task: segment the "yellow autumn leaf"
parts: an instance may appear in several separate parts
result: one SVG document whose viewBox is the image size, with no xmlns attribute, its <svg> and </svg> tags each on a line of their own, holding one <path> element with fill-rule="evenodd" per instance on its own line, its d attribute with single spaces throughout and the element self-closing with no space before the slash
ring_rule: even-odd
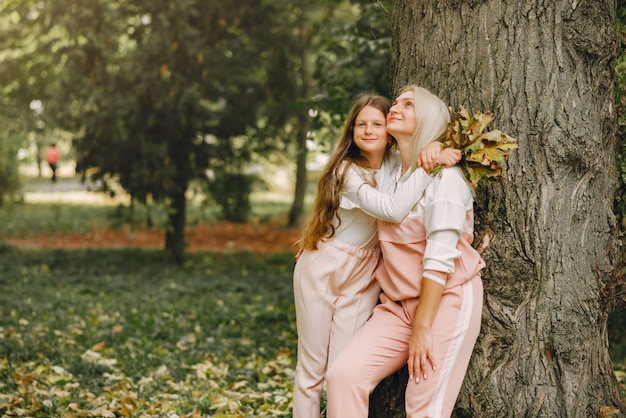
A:
<svg viewBox="0 0 626 418">
<path fill-rule="evenodd" d="M 467 171 L 469 175 L 469 179 L 471 184 L 475 189 L 477 186 L 479 181 L 484 178 L 495 177 L 500 175 L 501 171 L 499 167 L 494 168 L 490 167 L 486 167 L 481 165 L 475 166 L 468 166 Z"/>
<path fill-rule="evenodd" d="M 120 411 L 119 409 L 118 413 L 125 417 L 129 417 L 132 416 L 132 409 L 133 409 L 131 405 L 127 406 L 127 404 L 123 403 L 120 404 Z"/>
<path fill-rule="evenodd" d="M 469 154 L 473 152 L 475 152 L 483 148 L 484 146 L 481 140 L 473 140 L 469 141 L 469 139 L 466 144 L 463 148 L 462 150 L 464 154 Z"/>
<path fill-rule="evenodd" d="M 95 352 L 99 352 L 103 351 L 105 347 L 105 343 L 103 342 L 99 342 L 92 346 L 91 350 L 92 350 Z"/>
<path fill-rule="evenodd" d="M 485 128 L 494 120 L 494 116 L 492 112 L 480 113 L 482 112 L 477 112 L 474 116 L 475 120 L 478 122 L 478 126 L 476 127 L 476 131 L 482 133 Z"/>
<path fill-rule="evenodd" d="M 480 164 L 484 166 L 491 166 L 492 162 L 501 162 L 506 159 L 506 155 L 497 147 L 485 147 L 471 154 L 466 156 L 466 160 L 475 162 Z"/>
<path fill-rule="evenodd" d="M 502 171 L 501 163 L 507 159 L 510 151 L 517 148 L 516 139 L 498 130 L 484 132 L 494 119 L 493 112 L 476 112 L 472 114 L 463 107 L 457 112 L 450 108 L 452 120 L 442 141 L 445 147 L 451 147 L 461 150 L 464 162 L 461 163 L 471 184 L 475 188 L 481 179 L 500 176 Z"/>
</svg>

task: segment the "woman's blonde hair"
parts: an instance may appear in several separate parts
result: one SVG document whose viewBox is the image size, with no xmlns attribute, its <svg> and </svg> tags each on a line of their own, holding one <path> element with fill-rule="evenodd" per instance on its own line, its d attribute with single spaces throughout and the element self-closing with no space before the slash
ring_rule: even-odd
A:
<svg viewBox="0 0 626 418">
<path fill-rule="evenodd" d="M 414 106 L 416 126 L 412 136 L 412 153 L 411 157 L 412 165 L 407 171 L 406 176 L 417 168 L 417 162 L 420 154 L 428 144 L 436 140 L 440 140 L 447 130 L 448 124 L 451 119 L 450 112 L 447 105 L 438 97 L 425 88 L 415 85 L 408 85 L 401 90 L 400 95 L 411 90 L 414 94 Z"/>
<path fill-rule="evenodd" d="M 344 175 L 353 163 L 362 167 L 367 167 L 367 160 L 361 155 L 361 151 L 354 142 L 354 125 L 359 112 L 364 108 L 368 106 L 381 110 L 386 119 L 390 106 L 389 100 L 381 96 L 370 94 L 363 94 L 356 97 L 351 108 L 340 138 L 335 149 L 325 167 L 318 184 L 317 192 L 312 211 L 306 221 L 302 236 L 298 243 L 302 249 L 311 250 L 316 250 L 319 240 L 334 237 L 336 227 L 334 223 L 335 217 L 342 223 L 337 214 L 340 203 L 340 193 L 345 183 Z M 396 142 L 390 135 L 392 143 L 389 148 Z"/>
</svg>

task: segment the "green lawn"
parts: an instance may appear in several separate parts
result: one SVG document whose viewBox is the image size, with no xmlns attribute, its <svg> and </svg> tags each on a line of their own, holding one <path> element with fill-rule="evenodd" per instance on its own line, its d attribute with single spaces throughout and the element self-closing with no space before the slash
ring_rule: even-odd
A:
<svg viewBox="0 0 626 418">
<path fill-rule="evenodd" d="M 177 267 L 164 262 L 159 251 L 126 250 L 24 251 L 4 246 L 0 251 L 0 415 L 42 417 L 129 416 L 133 417 L 166 416 L 260 417 L 289 415 L 296 341 L 291 281 L 293 254 L 260 257 L 250 253 L 228 254 L 191 254 L 183 267 Z"/>
<path fill-rule="evenodd" d="M 242 417 L 289 416 L 295 356 L 296 336 L 292 289 L 293 253 L 265 256 L 248 253 L 226 254 L 190 253 L 184 266 L 169 265 L 163 258 L 163 252 L 136 249 L 100 250 L 21 250 L 1 243 L 3 237 L 26 236 L 55 231 L 91 232 L 94 227 L 103 228 L 143 224 L 148 216 L 148 207 L 135 207 L 132 212 L 127 207 L 28 202 L 10 204 L 0 209 L 0 416 L 53 417 Z M 614 312 L 609 323 L 610 348 L 619 376 L 623 382 L 626 351 L 624 331 L 626 312 Z M 259 194 L 254 197 L 253 216 L 258 223 L 288 212 L 290 201 Z M 211 209 L 198 205 L 189 205 L 188 223 L 209 223 L 217 221 Z M 164 214 L 156 205 L 149 210 L 156 227 L 163 227 Z"/>
<path fill-rule="evenodd" d="M 148 205 L 136 204 L 131 207 L 126 203 L 102 205 L 62 201 L 63 193 L 56 194 L 50 193 L 37 196 L 46 196 L 49 200 L 45 201 L 9 202 L 0 208 L 0 242 L 3 237 L 29 236 L 59 231 L 81 233 L 89 233 L 95 228 L 105 229 L 126 227 L 139 228 L 153 227 L 165 230 L 167 223 L 167 213 L 163 205 L 157 204 Z M 251 195 L 252 212 L 250 218 L 251 222 L 260 223 L 271 222 L 277 218 L 286 218 L 292 204 L 292 195 L 263 192 L 256 192 Z M 219 223 L 219 211 L 216 206 L 193 200 L 187 206 L 187 225 Z M 90 192 L 77 192 L 78 198 L 83 197 L 104 196 L 100 193 Z M 306 206 L 310 205 L 311 196 L 306 201 Z M 33 179 L 29 184 L 30 188 L 35 184 Z"/>
</svg>

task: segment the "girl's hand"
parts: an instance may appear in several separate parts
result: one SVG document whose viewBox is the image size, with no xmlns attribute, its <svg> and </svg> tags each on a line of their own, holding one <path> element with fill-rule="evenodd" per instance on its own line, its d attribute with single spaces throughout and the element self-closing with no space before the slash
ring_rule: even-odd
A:
<svg viewBox="0 0 626 418">
<path fill-rule="evenodd" d="M 442 144 L 437 141 L 433 141 L 427 145 L 425 149 L 421 152 L 417 162 L 417 166 L 422 167 L 429 175 L 432 169 L 439 165 L 439 159 L 440 157 Z"/>
<path fill-rule="evenodd" d="M 436 141 L 434 141 L 427 146 L 422 152 L 418 160 L 418 166 L 423 168 L 429 175 L 433 169 L 441 165 L 447 167 L 451 167 L 457 164 L 461 160 L 462 155 L 460 150 L 452 148 L 441 149 L 442 144 Z"/>
<path fill-rule="evenodd" d="M 443 164 L 447 167 L 451 167 L 459 163 L 462 157 L 461 151 L 458 149 L 450 148 L 446 148 L 440 151 L 439 158 L 439 164 Z"/>
<path fill-rule="evenodd" d="M 427 380 L 430 372 L 436 370 L 436 366 L 433 353 L 432 338 L 430 330 L 414 327 L 409 344 L 409 354 L 407 362 L 410 382 L 419 383 L 422 379 Z"/>
<path fill-rule="evenodd" d="M 299 248 L 299 249 L 295 256 L 295 263 L 296 261 L 296 264 L 299 259 L 304 250 L 301 248 Z"/>
</svg>

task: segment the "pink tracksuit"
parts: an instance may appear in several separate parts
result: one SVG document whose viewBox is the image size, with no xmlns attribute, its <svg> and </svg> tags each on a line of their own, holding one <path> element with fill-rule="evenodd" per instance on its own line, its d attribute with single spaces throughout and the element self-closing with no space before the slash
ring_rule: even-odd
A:
<svg viewBox="0 0 626 418">
<path fill-rule="evenodd" d="M 408 343 L 411 336 L 413 319 L 419 300 L 423 269 L 423 259 L 427 242 L 425 216 L 411 216 L 398 225 L 379 221 L 378 226 L 379 239 L 385 262 L 380 264 L 375 273 L 376 278 L 382 287 L 381 304 L 376 307 L 372 316 L 332 364 L 327 373 L 328 418 L 367 418 L 369 395 L 379 382 L 406 364 L 408 356 Z M 450 417 L 456 400 L 480 329 L 482 302 L 482 283 L 479 273 L 485 263 L 470 244 L 472 240 L 471 230 L 466 229 L 456 245 L 461 255 L 454 260 L 454 272 L 449 273 L 440 304 L 432 325 L 433 346 L 438 368 L 419 383 L 409 382 L 406 391 L 406 416 L 410 418 L 427 417 Z M 472 226 L 473 214 L 469 210 L 464 224 Z"/>
<path fill-rule="evenodd" d="M 320 403 L 327 364 L 331 364 L 340 352 L 371 315 L 373 308 L 377 304 L 380 287 L 372 275 L 380 259 L 380 248 L 358 248 L 336 239 L 319 242 L 317 251 L 305 251 L 297 262 L 294 277 L 294 287 L 297 327 L 299 331 L 296 373 L 294 384 L 293 414 L 294 418 L 320 418 Z"/>
</svg>

